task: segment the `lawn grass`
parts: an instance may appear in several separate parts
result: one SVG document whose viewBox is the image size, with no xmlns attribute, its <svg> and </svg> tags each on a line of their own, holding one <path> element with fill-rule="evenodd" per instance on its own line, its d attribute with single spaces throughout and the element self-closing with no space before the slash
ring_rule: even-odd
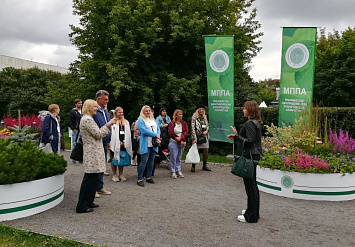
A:
<svg viewBox="0 0 355 247">
<path fill-rule="evenodd" d="M 68 129 L 64 130 L 63 131 L 65 145 L 65 149 L 67 150 L 71 150 L 71 139 L 68 134 Z"/>
<path fill-rule="evenodd" d="M 233 162 L 233 160 L 229 159 L 228 160 L 225 156 L 210 154 L 208 156 L 208 163 L 212 163 L 227 164 L 232 164 Z M 185 148 L 181 159 L 184 160 L 189 150 L 189 148 Z M 203 155 L 202 157 L 202 153 L 200 153 L 200 159 L 202 162 Z"/>
<path fill-rule="evenodd" d="M 0 247 L 14 247 L 20 246 L 33 247 L 54 247 L 58 246 L 73 247 L 80 247 L 95 246 L 92 245 L 81 243 L 71 240 L 66 239 L 62 239 L 58 237 L 49 236 L 35 233 L 27 231 L 17 229 L 13 227 L 0 224 Z"/>
</svg>

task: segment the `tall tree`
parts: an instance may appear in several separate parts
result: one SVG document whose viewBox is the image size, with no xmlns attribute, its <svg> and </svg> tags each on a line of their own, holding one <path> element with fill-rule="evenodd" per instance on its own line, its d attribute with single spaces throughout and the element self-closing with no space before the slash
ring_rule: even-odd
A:
<svg viewBox="0 0 355 247">
<path fill-rule="evenodd" d="M 10 67 L 5 68 L 0 73 L 0 95 L 2 95 L 1 100 L 0 114 L 1 118 L 5 114 L 9 114 L 16 118 L 19 109 L 22 114 L 30 114 L 37 113 L 41 110 L 47 110 L 48 106 L 44 96 L 47 91 L 47 83 L 57 81 L 63 76 L 57 72 L 41 70 L 37 68 L 25 69 L 17 69 Z M 55 101 L 50 103 L 56 103 Z"/>
<path fill-rule="evenodd" d="M 137 116 L 141 106 L 145 104 L 156 105 L 164 105 L 171 109 L 180 108 L 191 111 L 197 102 L 207 103 L 204 44 L 203 35 L 214 35 L 235 34 L 235 66 L 236 82 L 251 83 L 252 81 L 248 73 L 248 65 L 259 50 L 257 38 L 262 34 L 256 32 L 260 25 L 255 19 L 256 9 L 249 11 L 253 0 L 130 0 L 73 0 L 74 13 L 80 16 L 80 27 L 72 26 L 71 40 L 78 48 L 80 52 L 78 60 L 72 66 L 80 72 L 85 84 L 94 84 L 109 90 L 113 90 L 116 97 L 115 103 L 123 106 L 132 118 Z"/>
<path fill-rule="evenodd" d="M 327 37 L 324 29 L 321 30 L 321 34 L 318 40 L 317 47 L 315 72 L 314 91 L 314 102 L 319 103 L 325 106 L 355 106 L 355 30 L 349 27 L 349 28 L 341 33 L 334 31 L 334 33 L 329 33 Z"/>
</svg>

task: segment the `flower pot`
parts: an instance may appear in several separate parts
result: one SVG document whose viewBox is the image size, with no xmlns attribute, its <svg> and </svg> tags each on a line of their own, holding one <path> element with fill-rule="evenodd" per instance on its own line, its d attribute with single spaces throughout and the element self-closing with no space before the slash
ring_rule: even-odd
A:
<svg viewBox="0 0 355 247">
<path fill-rule="evenodd" d="M 257 167 L 257 182 L 260 191 L 280 196 L 299 199 L 312 200 L 337 201 L 355 200 L 355 173 L 351 174 L 345 174 L 345 175 L 337 173 L 329 174 L 319 174 L 307 173 L 291 172 L 276 170 L 272 170 L 268 168 Z"/>
<path fill-rule="evenodd" d="M 64 174 L 62 174 L 42 179 L 20 183 L 4 185 L 0 185 L 0 221 L 10 220 L 30 216 L 47 210 L 59 204 L 64 199 Z"/>
</svg>

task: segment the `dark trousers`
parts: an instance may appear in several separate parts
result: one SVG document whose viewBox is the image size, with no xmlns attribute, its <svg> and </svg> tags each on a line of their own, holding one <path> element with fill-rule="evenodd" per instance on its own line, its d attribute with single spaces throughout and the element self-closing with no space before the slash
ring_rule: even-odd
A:
<svg viewBox="0 0 355 247">
<path fill-rule="evenodd" d="M 77 202 L 76 212 L 79 213 L 87 211 L 88 209 L 92 207 L 95 197 L 97 182 L 98 184 L 98 176 L 103 173 L 85 173 L 82 182 L 80 190 L 78 204 Z"/>
<path fill-rule="evenodd" d="M 247 208 L 244 217 L 247 222 L 254 222 L 254 223 L 258 221 L 259 217 L 260 199 L 259 192 L 256 179 L 256 166 L 255 164 L 254 170 L 254 174 L 253 178 L 243 178 L 244 183 L 247 196 Z M 253 160 L 256 161 L 260 160 L 260 155 L 251 155 L 253 156 Z M 246 157 L 249 158 L 251 157 Z"/>
</svg>

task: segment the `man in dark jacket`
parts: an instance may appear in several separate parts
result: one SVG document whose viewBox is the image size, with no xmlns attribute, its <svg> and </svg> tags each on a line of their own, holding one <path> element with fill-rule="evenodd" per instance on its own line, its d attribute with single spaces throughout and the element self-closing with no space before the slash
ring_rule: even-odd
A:
<svg viewBox="0 0 355 247">
<path fill-rule="evenodd" d="M 75 106 L 70 112 L 68 120 L 68 125 L 72 131 L 71 140 L 71 149 L 73 150 L 75 143 L 76 138 L 79 131 L 79 128 L 80 120 L 82 116 L 81 110 L 82 106 L 82 100 L 80 99 L 76 99 L 74 100 Z M 76 163 L 76 160 L 72 160 L 73 163 Z M 78 140 L 80 137 L 80 132 L 79 135 Z"/>
<path fill-rule="evenodd" d="M 93 118 L 97 124 L 99 128 L 100 128 L 110 121 L 111 119 L 106 109 L 109 99 L 109 94 L 107 91 L 103 90 L 99 90 L 96 94 L 96 101 L 98 105 L 98 109 L 95 115 L 93 115 Z M 112 194 L 111 193 L 111 192 L 104 189 L 104 181 L 103 177 L 104 173 L 103 173 L 99 175 L 99 181 L 97 187 L 97 192 L 95 196 L 95 197 L 99 197 L 99 194 L 108 195 Z M 109 144 L 111 140 L 111 133 L 110 133 L 102 139 L 105 155 L 105 160 L 107 164 L 107 157 L 109 146 Z"/>
</svg>

